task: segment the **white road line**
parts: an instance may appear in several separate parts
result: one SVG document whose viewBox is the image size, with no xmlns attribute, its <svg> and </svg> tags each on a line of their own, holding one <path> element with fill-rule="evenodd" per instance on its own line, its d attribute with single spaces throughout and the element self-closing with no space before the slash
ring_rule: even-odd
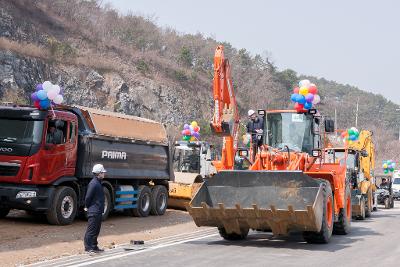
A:
<svg viewBox="0 0 400 267">
<path fill-rule="evenodd" d="M 189 240 L 193 237 L 197 237 L 217 232 L 216 231 L 215 228 L 209 228 L 211 229 L 200 230 L 193 232 L 184 233 L 166 237 L 150 240 L 146 242 L 144 249 L 147 250 L 151 247 L 148 246 L 155 246 L 159 244 L 164 244 L 162 245 L 173 243 L 173 242 Z M 53 259 L 43 261 L 28 265 L 26 266 L 35 267 L 58 266 L 56 267 L 67 266 L 77 263 L 81 263 L 93 260 L 90 255 L 84 254 L 78 254 L 74 255 Z M 123 249 L 127 246 L 130 246 L 130 243 L 124 243 L 126 244 L 117 245 L 114 249 L 106 250 L 106 254 L 96 256 L 96 259 L 98 259 L 128 253 Z"/>
<path fill-rule="evenodd" d="M 141 253 L 146 252 L 152 251 L 158 249 L 177 245 L 182 244 L 188 242 L 195 241 L 203 239 L 210 237 L 216 236 L 219 234 L 212 234 L 208 235 L 196 238 L 185 240 L 174 242 L 172 243 L 159 245 L 142 250 L 131 252 L 125 253 L 120 255 L 116 255 L 108 257 L 105 257 L 101 259 L 97 259 L 90 261 L 78 264 L 72 265 L 69 266 L 72 267 L 78 267 L 85 266 L 98 263 L 107 261 L 121 258 Z"/>
</svg>

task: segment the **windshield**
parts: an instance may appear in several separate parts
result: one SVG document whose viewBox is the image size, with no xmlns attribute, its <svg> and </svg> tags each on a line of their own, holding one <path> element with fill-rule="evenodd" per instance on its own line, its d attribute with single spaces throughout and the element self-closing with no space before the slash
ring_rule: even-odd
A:
<svg viewBox="0 0 400 267">
<path fill-rule="evenodd" d="M 311 132 L 312 120 L 312 116 L 307 116 L 303 114 L 285 113 L 273 113 L 267 115 L 267 135 L 268 145 L 269 145 L 275 148 L 285 149 L 286 145 L 290 150 L 311 153 L 313 148 L 313 136 Z"/>
<path fill-rule="evenodd" d="M 393 184 L 400 184 L 400 178 L 395 178 L 393 182 Z"/>
<path fill-rule="evenodd" d="M 178 147 L 175 147 L 174 162 L 174 171 L 181 172 L 199 173 L 200 171 L 200 148 L 198 147 L 176 146 Z"/>
<path fill-rule="evenodd" d="M 0 118 L 0 142 L 12 143 L 23 144 L 40 144 L 41 140 L 44 122 L 43 121 L 23 120 L 12 119 L 8 119 Z"/>
</svg>

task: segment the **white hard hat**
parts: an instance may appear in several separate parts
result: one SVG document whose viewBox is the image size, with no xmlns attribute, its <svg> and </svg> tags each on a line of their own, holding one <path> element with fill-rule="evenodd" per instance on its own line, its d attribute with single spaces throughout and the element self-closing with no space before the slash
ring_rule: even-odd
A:
<svg viewBox="0 0 400 267">
<path fill-rule="evenodd" d="M 255 115 L 255 111 L 251 109 L 248 111 L 248 116 L 252 116 L 254 113 Z"/>
<path fill-rule="evenodd" d="M 107 172 L 102 164 L 96 164 L 93 166 L 92 173 L 97 174 L 101 173 L 105 173 Z"/>
</svg>

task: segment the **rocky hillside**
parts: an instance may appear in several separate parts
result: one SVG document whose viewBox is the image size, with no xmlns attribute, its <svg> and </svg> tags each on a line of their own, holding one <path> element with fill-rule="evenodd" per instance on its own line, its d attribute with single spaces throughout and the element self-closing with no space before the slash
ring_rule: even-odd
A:
<svg viewBox="0 0 400 267">
<path fill-rule="evenodd" d="M 174 29 L 160 29 L 149 19 L 132 15 L 122 16 L 110 7 L 101 7 L 97 1 L 69 0 L 0 0 L 0 100 L 27 103 L 35 84 L 48 79 L 63 86 L 67 103 L 99 108 L 155 119 L 166 124 L 173 137 L 184 122 L 198 119 L 207 135 L 207 122 L 211 115 L 211 97 L 212 63 L 213 55 L 217 42 L 201 35 L 179 34 Z M 306 77 L 318 85 L 322 99 L 320 107 L 323 113 L 333 116 L 335 107 L 338 112 L 339 128 L 355 126 L 355 103 L 359 100 L 359 128 L 369 128 L 375 130 L 380 158 L 398 157 L 394 148 L 400 148 L 397 138 L 400 119 L 396 112 L 398 106 L 381 96 L 362 91 L 354 87 L 312 77 Z M 225 42 L 226 56 L 230 59 L 233 70 L 233 78 L 241 113 L 244 118 L 248 108 L 285 108 L 290 106 L 289 97 L 293 85 L 301 78 L 292 70 L 279 71 L 269 60 L 258 55 L 253 56 L 244 49 L 237 49 Z"/>
</svg>

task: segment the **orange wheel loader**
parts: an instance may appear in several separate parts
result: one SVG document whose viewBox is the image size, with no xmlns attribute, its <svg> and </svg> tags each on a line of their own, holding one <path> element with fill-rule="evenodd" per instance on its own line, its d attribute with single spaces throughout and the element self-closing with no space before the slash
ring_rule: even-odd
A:
<svg viewBox="0 0 400 267">
<path fill-rule="evenodd" d="M 234 161 L 237 150 L 237 131 L 239 123 L 235 97 L 231 80 L 229 62 L 224 57 L 223 46 L 218 46 L 214 57 L 214 115 L 211 125 L 216 134 L 223 136 L 222 160 L 214 163 L 217 173 L 204 182 L 191 202 L 186 207 L 197 226 L 210 226 L 217 227 L 221 236 L 228 240 L 245 239 L 250 229 L 266 231 L 272 231 L 274 235 L 285 235 L 292 231 L 301 231 L 306 241 L 310 243 L 328 243 L 332 233 L 346 234 L 350 231 L 351 215 L 351 191 L 350 182 L 346 180 L 345 167 L 335 163 L 326 163 L 322 154 L 325 134 L 334 131 L 333 121 L 324 119 L 315 109 L 298 113 L 291 110 L 257 111 L 264 121 L 263 140 L 256 153 L 255 158 L 248 170 L 233 170 Z"/>
</svg>

